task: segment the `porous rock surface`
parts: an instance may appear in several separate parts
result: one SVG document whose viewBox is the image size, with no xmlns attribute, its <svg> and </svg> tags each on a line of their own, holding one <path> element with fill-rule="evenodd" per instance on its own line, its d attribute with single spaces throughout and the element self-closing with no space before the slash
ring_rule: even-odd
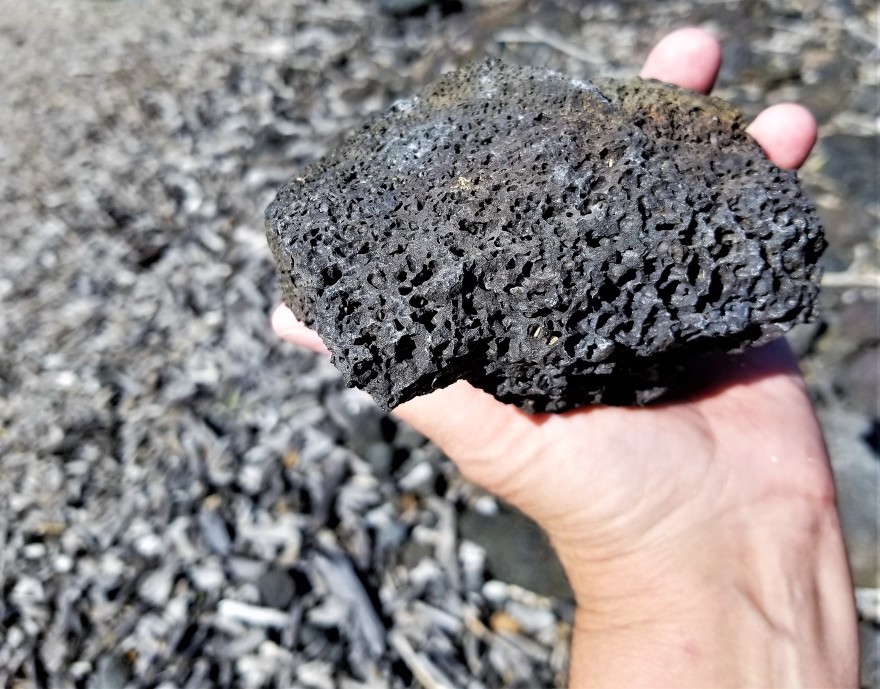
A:
<svg viewBox="0 0 880 689">
<path fill-rule="evenodd" d="M 600 80 L 592 84 L 540 69 L 517 67 L 492 60 L 468 65 L 367 123 L 339 149 L 288 182 L 267 210 L 267 231 L 286 304 L 322 336 L 347 384 L 366 389 L 384 409 L 462 379 L 528 411 L 564 411 L 587 403 L 643 404 L 666 393 L 700 352 L 735 350 L 769 340 L 810 317 L 818 291 L 817 259 L 824 247 L 820 224 L 794 173 L 776 168 L 745 133 L 739 113 L 725 102 L 655 82 Z"/>
</svg>

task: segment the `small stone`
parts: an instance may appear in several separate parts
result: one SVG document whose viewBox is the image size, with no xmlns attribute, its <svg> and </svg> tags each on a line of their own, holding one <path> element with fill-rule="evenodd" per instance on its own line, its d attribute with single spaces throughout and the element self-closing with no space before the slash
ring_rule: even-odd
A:
<svg viewBox="0 0 880 689">
<path fill-rule="evenodd" d="M 490 618 L 490 626 L 495 632 L 518 633 L 522 631 L 522 627 L 516 619 L 504 611 L 499 611 L 492 614 Z"/>
<path fill-rule="evenodd" d="M 266 634 L 265 630 L 258 628 L 253 628 L 235 636 L 225 648 L 225 652 L 231 658 L 237 659 L 254 652 L 266 638 Z"/>
<path fill-rule="evenodd" d="M 459 558 L 461 566 L 462 578 L 462 582 L 465 589 L 473 591 L 477 590 L 484 583 L 486 555 L 485 550 L 481 547 L 469 541 L 465 540 L 459 544 Z"/>
<path fill-rule="evenodd" d="M 223 621 L 232 621 L 258 627 L 282 627 L 290 624 L 291 619 L 289 615 L 276 609 L 253 605 L 230 599 L 221 599 L 217 607 L 217 616 Z"/>
<path fill-rule="evenodd" d="M 209 509 L 201 511 L 198 516 L 198 520 L 204 540 L 211 550 L 220 555 L 225 555 L 229 553 L 232 546 L 232 542 L 225 521 L 216 511 Z"/>
<path fill-rule="evenodd" d="M 350 606 L 345 602 L 339 598 L 333 597 L 328 597 L 323 603 L 309 609 L 306 614 L 306 618 L 310 624 L 320 628 L 336 628 L 343 624 L 349 615 Z"/>
<path fill-rule="evenodd" d="M 292 578 L 285 570 L 278 568 L 271 568 L 261 575 L 257 581 L 257 585 L 259 590 L 262 603 L 267 606 L 280 609 L 286 609 L 291 603 L 296 592 L 295 584 Z"/>
<path fill-rule="evenodd" d="M 269 474 L 272 468 L 268 463 L 259 463 L 242 466 L 237 476 L 238 483 L 244 493 L 251 495 L 256 495 L 263 489 L 268 479 Z"/>
<path fill-rule="evenodd" d="M 219 566 L 213 565 L 208 566 L 197 566 L 192 568 L 189 572 L 189 576 L 193 583 L 196 589 L 205 592 L 215 591 L 222 587 L 226 579 L 223 571 Z"/>
<path fill-rule="evenodd" d="M 141 555 L 147 558 L 153 558 L 158 557 L 163 553 L 164 547 L 162 539 L 155 534 L 149 533 L 137 538 L 133 544 L 136 551 Z"/>
<path fill-rule="evenodd" d="M 263 574 L 266 569 L 266 564 L 260 560 L 237 557 L 231 557 L 226 562 L 232 578 L 247 581 L 255 581 Z"/>
<path fill-rule="evenodd" d="M 73 569 L 74 563 L 73 558 L 66 554 L 59 554 L 54 558 L 53 564 L 56 572 L 63 574 L 69 572 Z"/>
<path fill-rule="evenodd" d="M 534 635 L 542 631 L 553 627 L 556 622 L 556 617 L 550 609 L 526 605 L 518 601 L 509 601 L 506 607 L 506 611 L 519 625 L 526 633 Z"/>
<path fill-rule="evenodd" d="M 175 570 L 172 566 L 163 567 L 150 573 L 143 579 L 138 588 L 138 593 L 142 599 L 149 603 L 158 607 L 164 606 L 169 600 L 174 581 Z"/>
<path fill-rule="evenodd" d="M 403 477 L 398 480 L 398 486 L 402 491 L 423 492 L 429 491 L 432 484 L 435 478 L 435 471 L 433 466 L 429 463 L 425 461 L 421 461 L 413 466 Z"/>
<path fill-rule="evenodd" d="M 265 641 L 260 644 L 257 656 L 246 656 L 239 659 L 236 665 L 246 687 L 260 687 L 270 683 L 272 678 L 290 676 L 296 666 L 296 661 L 290 652 L 271 641 Z M 290 680 L 284 683 L 283 679 L 279 682 L 284 685 L 289 686 Z"/>
<path fill-rule="evenodd" d="M 38 579 L 28 576 L 21 576 L 12 588 L 9 598 L 10 601 L 17 606 L 25 608 L 41 604 L 45 601 L 46 596 L 44 586 Z"/>
<path fill-rule="evenodd" d="M 483 516 L 492 517 L 498 514 L 499 510 L 498 502 L 492 495 L 482 495 L 475 500 L 472 506 L 475 512 Z"/>
<path fill-rule="evenodd" d="M 297 316 L 321 335 L 346 383 L 368 391 L 383 410 L 462 379 L 530 412 L 560 412 L 589 403 L 644 404 L 660 397 L 686 377 L 681 372 L 705 351 L 734 351 L 771 340 L 812 316 L 819 287 L 817 260 L 825 245 L 819 220 L 793 172 L 776 168 L 747 134 L 740 114 L 726 102 L 657 82 L 598 80 L 592 84 L 540 69 L 510 66 L 491 59 L 448 74 L 420 95 L 400 102 L 368 123 L 333 154 L 306 169 L 282 188 L 266 213 L 267 237 L 276 261 L 284 300 Z"/>
<path fill-rule="evenodd" d="M 29 543 L 22 550 L 22 554 L 25 559 L 39 559 L 45 556 L 47 550 L 45 544 L 41 543 Z"/>
<path fill-rule="evenodd" d="M 880 589 L 876 588 L 869 588 L 857 587 L 855 592 L 858 611 L 863 620 L 876 624 L 880 624 Z"/>
<path fill-rule="evenodd" d="M 124 657 L 120 655 L 113 654 L 103 656 L 99 659 L 95 673 L 89 679 L 87 685 L 89 689 L 122 689 L 126 686 L 131 676 L 131 669 L 130 665 Z"/>
<path fill-rule="evenodd" d="M 333 689 L 335 684 L 333 678 L 333 668 L 327 663 L 316 661 L 301 664 L 297 671 L 297 679 L 306 687 L 310 689 Z"/>
</svg>

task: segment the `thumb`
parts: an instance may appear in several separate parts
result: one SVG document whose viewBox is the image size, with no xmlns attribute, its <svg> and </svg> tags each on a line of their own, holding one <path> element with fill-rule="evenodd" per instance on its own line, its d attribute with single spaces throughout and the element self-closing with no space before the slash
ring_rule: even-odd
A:
<svg viewBox="0 0 880 689">
<path fill-rule="evenodd" d="M 406 422 L 435 442 L 459 467 L 466 476 L 491 491 L 504 495 L 506 479 L 513 470 L 514 459 L 538 450 L 529 446 L 536 444 L 535 422 L 538 417 L 531 417 L 515 407 L 500 402 L 487 393 L 472 386 L 465 381 L 461 380 L 448 387 L 411 400 L 394 409 L 394 415 Z"/>
</svg>

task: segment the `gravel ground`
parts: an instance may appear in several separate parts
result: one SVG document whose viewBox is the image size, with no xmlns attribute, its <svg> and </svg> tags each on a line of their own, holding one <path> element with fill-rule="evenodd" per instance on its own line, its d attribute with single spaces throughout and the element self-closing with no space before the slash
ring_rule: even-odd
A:
<svg viewBox="0 0 880 689">
<path fill-rule="evenodd" d="M 564 684 L 572 606 L 562 573 L 527 566 L 548 548 L 532 525 L 465 482 L 435 447 L 376 409 L 362 393 L 342 389 L 330 365 L 273 338 L 267 318 L 278 296 L 262 225 L 262 211 L 284 179 L 334 145 L 348 128 L 451 67 L 486 52 L 583 76 L 632 74 L 652 44 L 668 29 L 696 22 L 716 31 L 726 42 L 718 93 L 753 115 L 769 103 L 797 99 L 817 113 L 823 138 L 801 174 L 823 215 L 832 246 L 827 255 L 823 319 L 793 333 L 834 457 L 862 615 L 864 685 L 880 686 L 877 537 L 880 424 L 878 420 L 878 62 L 876 5 L 855 0 L 711 0 L 670 3 L 470 0 L 440 2 L 413 16 L 400 16 L 418 1 L 300 0 L 0 0 L 0 339 L 0 686 L 7 687 L 395 687 L 532 687 Z"/>
</svg>

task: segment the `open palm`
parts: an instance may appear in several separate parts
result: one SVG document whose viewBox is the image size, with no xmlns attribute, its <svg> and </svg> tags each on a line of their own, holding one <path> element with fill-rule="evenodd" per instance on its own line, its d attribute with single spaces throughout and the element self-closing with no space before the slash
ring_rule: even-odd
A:
<svg viewBox="0 0 880 689">
<path fill-rule="evenodd" d="M 684 559 L 701 563 L 705 577 L 712 577 L 726 557 L 750 557 L 750 552 L 735 553 L 740 533 L 766 531 L 779 522 L 794 526 L 787 538 L 814 538 L 818 522 L 833 514 L 834 488 L 823 440 L 791 352 L 783 340 L 738 355 L 715 358 L 699 374 L 708 384 L 687 399 L 641 408 L 590 406 L 562 414 L 527 415 L 463 381 L 397 407 L 394 413 L 430 437 L 452 458 L 466 476 L 523 510 L 544 528 L 560 555 L 582 609 L 605 605 L 653 582 L 662 596 L 663 569 Z M 708 33 L 688 28 L 667 36 L 650 55 L 641 74 L 708 93 L 720 66 L 720 46 Z M 767 108 L 748 129 L 776 164 L 794 169 L 804 161 L 816 139 L 816 126 L 810 114 L 798 106 L 787 104 Z M 277 333 L 289 340 L 321 351 L 318 335 L 299 324 L 284 306 L 272 318 Z M 641 579 L 618 575 L 650 568 Z M 839 612 L 842 625 L 848 612 Z"/>
</svg>

